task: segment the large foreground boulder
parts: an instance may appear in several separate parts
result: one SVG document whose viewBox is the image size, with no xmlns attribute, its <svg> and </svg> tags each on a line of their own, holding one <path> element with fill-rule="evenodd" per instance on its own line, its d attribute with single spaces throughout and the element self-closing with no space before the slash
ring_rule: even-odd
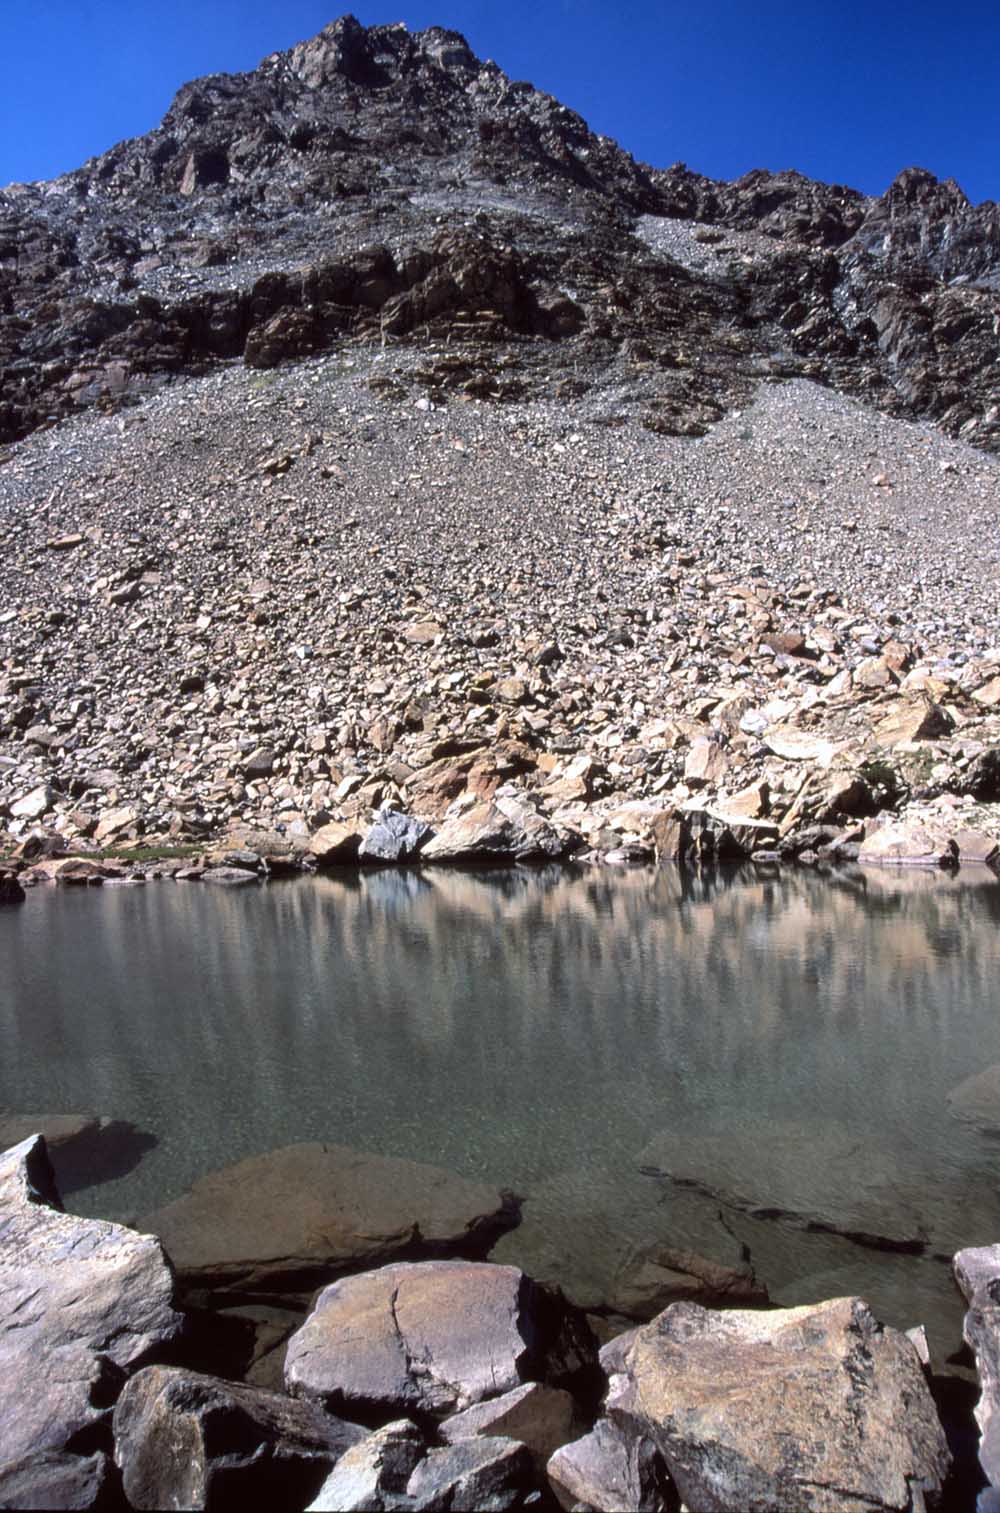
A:
<svg viewBox="0 0 1000 1513">
<path fill-rule="evenodd" d="M 89 1502 L 66 1500 L 96 1493 L 104 1473 L 92 1456 L 102 1451 L 110 1408 L 124 1376 L 179 1333 L 182 1321 L 171 1305 L 173 1280 L 158 1240 L 114 1224 L 63 1214 L 42 1136 L 33 1136 L 0 1156 L 0 1378 L 7 1407 L 0 1415 L 0 1487 L 19 1487 L 20 1506 L 32 1506 L 27 1479 L 33 1478 L 41 1506 L 90 1506 Z"/>
<path fill-rule="evenodd" d="M 291 1394 L 316 1399 L 331 1411 L 372 1422 L 403 1415 L 443 1417 L 511 1391 L 528 1380 L 585 1378 L 595 1363 L 595 1347 L 562 1304 L 513 1267 L 446 1261 L 393 1265 L 338 1281 L 322 1291 L 305 1325 L 289 1340 L 285 1368 L 285 1383 Z"/>
<path fill-rule="evenodd" d="M 185 1286 L 241 1293 L 307 1293 L 339 1274 L 401 1257 L 481 1253 L 517 1216 L 510 1200 L 497 1190 L 432 1166 L 321 1143 L 291 1145 L 245 1160 L 199 1179 L 186 1196 L 140 1220 L 141 1226 L 160 1237 Z"/>
<path fill-rule="evenodd" d="M 368 1437 L 365 1429 L 330 1416 L 314 1404 L 178 1368 L 153 1366 L 141 1370 L 124 1388 L 114 1411 L 115 1456 L 128 1502 L 135 1509 L 186 1508 L 207 1510 L 270 1502 L 274 1507 L 302 1508 L 315 1494 L 344 1452 Z"/>
<path fill-rule="evenodd" d="M 992 1486 L 1000 1486 L 1000 1347 L 1000 1244 L 962 1250 L 954 1257 L 954 1275 L 969 1305 L 964 1324 L 964 1338 L 974 1352 L 981 1391 L 975 1414 L 981 1433 L 979 1456 L 980 1463 Z"/>
<path fill-rule="evenodd" d="M 873 1510 L 907 1510 L 937 1506 L 951 1459 L 914 1347 L 902 1334 L 880 1325 L 860 1298 L 843 1298 L 816 1305 L 770 1312 L 708 1311 L 695 1304 L 678 1303 L 633 1334 L 619 1354 L 620 1371 L 612 1374 L 605 1412 L 620 1431 L 650 1441 L 660 1451 L 683 1501 L 699 1513 L 781 1509 L 783 1513 L 869 1513 Z"/>
</svg>

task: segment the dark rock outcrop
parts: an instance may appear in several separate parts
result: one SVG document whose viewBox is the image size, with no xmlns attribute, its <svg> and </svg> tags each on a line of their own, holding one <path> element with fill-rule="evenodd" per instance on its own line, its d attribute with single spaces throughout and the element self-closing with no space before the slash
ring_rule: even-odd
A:
<svg viewBox="0 0 1000 1513">
<path fill-rule="evenodd" d="M 48 186 L 12 185 L 0 194 L 0 441 L 15 438 L 83 405 L 112 408 L 173 378 L 237 356 L 260 369 L 310 356 L 350 337 L 416 341 L 447 330 L 462 349 L 437 366 L 432 383 L 479 397 L 509 397 L 531 382 L 534 344 L 565 347 L 555 366 L 588 371 L 587 384 L 620 381 L 620 354 L 635 348 L 649 377 L 632 372 L 634 401 L 651 428 L 677 434 L 701 433 L 765 370 L 816 377 L 900 414 L 927 416 L 976 444 L 996 448 L 1000 437 L 990 376 L 999 355 L 992 307 L 1000 277 L 1000 212 L 992 203 L 973 208 L 955 183 L 907 168 L 880 199 L 786 173 L 753 172 L 732 183 L 713 182 L 679 165 L 661 172 L 644 167 L 554 99 L 476 59 L 463 37 L 435 27 L 412 35 L 402 24 L 364 28 L 349 15 L 245 75 L 213 75 L 182 87 L 158 129 L 110 150 Z M 703 224 L 720 253 L 710 269 L 655 254 L 634 233 L 639 217 Z M 750 258 L 727 259 L 726 232 L 756 239 Z M 524 376 L 504 376 L 503 352 L 523 358 Z"/>
<path fill-rule="evenodd" d="M 136 1509 L 183 1508 L 216 1509 L 270 1502 L 276 1506 L 302 1506 L 314 1496 L 342 1454 L 367 1437 L 364 1429 L 329 1416 L 311 1403 L 171 1367 L 150 1366 L 131 1379 L 118 1400 L 114 1414 L 115 1458 L 129 1505 Z"/>
</svg>

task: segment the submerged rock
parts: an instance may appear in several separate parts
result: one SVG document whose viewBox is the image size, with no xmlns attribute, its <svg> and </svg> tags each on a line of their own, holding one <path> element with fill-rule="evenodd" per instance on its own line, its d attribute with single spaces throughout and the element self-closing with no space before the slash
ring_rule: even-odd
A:
<svg viewBox="0 0 1000 1513">
<path fill-rule="evenodd" d="M 995 1063 L 969 1076 L 948 1093 L 947 1100 L 950 1111 L 955 1117 L 973 1124 L 986 1131 L 1000 1131 L 1000 1063 Z"/>
<path fill-rule="evenodd" d="M 17 1411 L 0 1414 L 0 1478 L 18 1478 L 31 1465 L 45 1470 L 49 1496 L 76 1495 L 72 1488 L 97 1486 L 103 1475 L 95 1464 L 82 1468 L 58 1457 L 78 1451 L 87 1460 L 99 1445 L 112 1402 L 122 1380 L 154 1350 L 177 1337 L 182 1321 L 171 1305 L 173 1280 L 158 1240 L 121 1226 L 62 1213 L 43 1138 L 35 1135 L 0 1156 L 0 1368 L 7 1400 Z"/>
<path fill-rule="evenodd" d="M 652 1140 L 639 1157 L 641 1168 L 658 1172 L 674 1182 L 695 1187 L 748 1214 L 842 1234 L 859 1243 L 883 1248 L 920 1251 L 929 1239 L 930 1225 L 921 1205 L 922 1173 L 880 1147 L 864 1143 L 849 1127 L 830 1120 L 808 1123 L 746 1118 L 730 1130 L 693 1135 L 667 1133 Z"/>
<path fill-rule="evenodd" d="M 183 1508 L 233 1508 L 239 1499 L 246 1507 L 262 1499 L 274 1506 L 301 1506 L 314 1495 L 343 1453 L 367 1437 L 365 1429 L 332 1417 L 310 1403 L 178 1368 L 153 1366 L 140 1371 L 124 1388 L 114 1411 L 115 1459 L 129 1504 L 136 1509 Z"/>
<path fill-rule="evenodd" d="M 146 1151 L 156 1144 L 155 1137 L 128 1122 L 84 1114 L 26 1114 L 0 1109 L 0 1152 L 38 1132 L 44 1136 L 58 1191 L 63 1194 L 116 1178 L 133 1169 Z"/>
<path fill-rule="evenodd" d="M 937 1506 L 951 1459 L 914 1347 L 904 1336 L 879 1324 L 860 1298 L 842 1298 L 814 1306 L 770 1312 L 708 1311 L 694 1304 L 677 1304 L 636 1332 L 620 1355 L 621 1371 L 612 1376 L 605 1412 L 622 1433 L 650 1440 L 663 1456 L 683 1502 L 700 1513 L 727 1513 L 736 1509 L 780 1509 L 785 1513 L 866 1513 L 870 1510 L 913 1510 L 921 1495 L 927 1508 Z"/>
<path fill-rule="evenodd" d="M 186 1286 L 207 1287 L 238 1293 L 308 1292 L 332 1276 L 397 1257 L 480 1253 L 517 1216 L 510 1199 L 494 1189 L 432 1166 L 326 1144 L 304 1142 L 250 1158 L 199 1179 L 186 1196 L 140 1220 L 141 1225 L 159 1236 Z"/>
</svg>

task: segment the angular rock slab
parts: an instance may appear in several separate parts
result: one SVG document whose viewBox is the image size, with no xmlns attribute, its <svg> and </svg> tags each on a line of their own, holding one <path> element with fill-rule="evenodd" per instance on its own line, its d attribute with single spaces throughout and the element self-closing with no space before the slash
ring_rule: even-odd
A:
<svg viewBox="0 0 1000 1513">
<path fill-rule="evenodd" d="M 576 1342 L 553 1329 L 553 1301 L 516 1268 L 479 1263 L 443 1261 L 389 1266 L 336 1282 L 320 1293 L 311 1315 L 288 1343 L 285 1368 L 286 1388 L 294 1395 L 316 1398 L 330 1410 L 369 1420 L 399 1414 L 443 1416 L 456 1413 L 486 1399 L 499 1397 L 549 1370 L 565 1369 Z M 569 1375 L 586 1360 L 571 1361 Z"/>
<path fill-rule="evenodd" d="M 410 1420 L 402 1419 L 388 1424 L 345 1452 L 308 1507 L 307 1513 L 360 1513 L 406 1505 L 402 1500 L 410 1477 L 425 1453 L 426 1445 L 420 1430 Z"/>
<path fill-rule="evenodd" d="M 141 1225 L 160 1237 L 184 1284 L 240 1292 L 284 1292 L 308 1290 L 341 1271 L 368 1266 L 400 1256 L 484 1249 L 515 1218 L 508 1199 L 496 1190 L 432 1166 L 320 1143 L 303 1143 L 252 1157 L 199 1179 L 186 1196 L 140 1220 Z"/>
<path fill-rule="evenodd" d="M 40 1455 L 30 1455 L 18 1462 L 0 1466 L 0 1508 L 24 1510 L 56 1510 L 89 1509 L 104 1505 L 109 1473 L 109 1458 L 99 1451 L 88 1457 L 66 1453 L 46 1452 Z"/>
<path fill-rule="evenodd" d="M 445 1513 L 465 1509 L 481 1513 L 502 1513 L 523 1507 L 527 1496 L 532 1492 L 535 1478 L 532 1458 L 526 1446 L 510 1439 L 493 1437 L 468 1440 L 431 1450 L 415 1469 L 406 1485 L 407 1505 L 416 1513 Z"/>
<path fill-rule="evenodd" d="M 431 838 L 433 833 L 429 825 L 408 815 L 384 808 L 377 815 L 375 821 L 366 833 L 358 852 L 359 860 L 371 863 L 401 863 L 415 860 L 423 847 Z"/>
<path fill-rule="evenodd" d="M 0 1156 L 0 1373 L 5 1399 L 17 1409 L 0 1413 L 0 1478 L 26 1459 L 41 1463 L 46 1456 L 85 1445 L 107 1416 L 107 1409 L 124 1373 L 130 1372 L 155 1348 L 174 1339 L 183 1320 L 171 1307 L 173 1280 L 158 1240 L 114 1224 L 64 1214 L 55 1187 L 43 1137 L 34 1135 Z M 55 1475 L 73 1477 L 75 1470 L 53 1463 Z"/>
<path fill-rule="evenodd" d="M 621 1432 L 649 1439 L 662 1454 L 683 1502 L 700 1513 L 730 1513 L 736 1509 L 781 1509 L 783 1513 L 869 1513 L 873 1510 L 912 1510 L 921 1492 L 929 1509 L 937 1506 L 950 1463 L 948 1448 L 914 1348 L 904 1335 L 880 1325 L 860 1298 L 843 1298 L 813 1306 L 770 1312 L 711 1312 L 693 1304 L 678 1303 L 635 1332 L 621 1356 L 622 1371 L 612 1376 L 605 1412 Z"/>
<path fill-rule="evenodd" d="M 503 1395 L 477 1404 L 445 1420 L 440 1426 L 440 1436 L 446 1443 L 453 1444 L 471 1438 L 485 1437 L 511 1439 L 527 1445 L 537 1467 L 543 1468 L 554 1452 L 571 1438 L 576 1406 L 572 1397 L 566 1390 L 531 1381 Z"/>
<path fill-rule="evenodd" d="M 964 1338 L 974 1353 L 981 1391 L 975 1414 L 980 1431 L 979 1461 L 991 1485 L 1000 1485 L 1000 1244 L 962 1250 L 954 1258 L 954 1275 L 969 1305 L 963 1328 Z"/>
<path fill-rule="evenodd" d="M 621 1430 L 605 1418 L 600 1418 L 590 1433 L 556 1450 L 546 1466 L 549 1482 L 561 1506 L 569 1512 L 582 1505 L 599 1513 L 619 1513 L 625 1509 L 641 1513 L 673 1513 L 677 1500 L 662 1456 L 649 1440 Z"/>
<path fill-rule="evenodd" d="M 427 863 L 524 862 L 546 862 L 565 858 L 573 845 L 528 804 L 521 799 L 498 795 L 495 801 L 476 804 L 459 815 L 447 820 L 423 849 L 421 859 Z"/>
<path fill-rule="evenodd" d="M 326 1414 L 314 1404 L 179 1368 L 151 1366 L 140 1371 L 125 1386 L 114 1411 L 115 1457 L 129 1504 L 136 1509 L 183 1508 L 216 1509 L 272 1499 L 275 1506 L 299 1507 L 314 1496 L 343 1453 L 368 1437 L 366 1430 Z"/>
</svg>

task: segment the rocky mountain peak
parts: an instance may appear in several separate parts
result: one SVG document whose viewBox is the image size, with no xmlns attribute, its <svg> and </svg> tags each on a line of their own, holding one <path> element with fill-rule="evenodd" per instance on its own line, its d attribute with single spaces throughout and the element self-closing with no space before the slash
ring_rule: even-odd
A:
<svg viewBox="0 0 1000 1513">
<path fill-rule="evenodd" d="M 698 434 L 773 374 L 815 378 L 897 414 L 926 416 L 978 446 L 1000 446 L 992 373 L 1000 357 L 994 294 L 1000 286 L 1000 212 L 995 205 L 971 206 L 956 184 L 907 168 L 880 200 L 789 171 L 754 171 L 729 184 L 685 168 L 649 169 L 554 98 L 478 59 L 463 36 L 438 27 L 412 33 L 401 23 L 366 28 L 348 14 L 247 74 L 214 74 L 182 86 L 158 128 L 112 149 L 49 185 L 9 186 L 0 196 L 0 443 L 92 402 L 116 408 L 160 385 L 233 359 L 264 366 L 302 359 L 351 338 L 425 342 L 441 332 L 472 351 L 459 381 L 486 395 L 511 390 L 495 381 L 497 361 L 520 371 L 518 392 L 567 384 L 606 394 L 653 430 Z"/>
</svg>

